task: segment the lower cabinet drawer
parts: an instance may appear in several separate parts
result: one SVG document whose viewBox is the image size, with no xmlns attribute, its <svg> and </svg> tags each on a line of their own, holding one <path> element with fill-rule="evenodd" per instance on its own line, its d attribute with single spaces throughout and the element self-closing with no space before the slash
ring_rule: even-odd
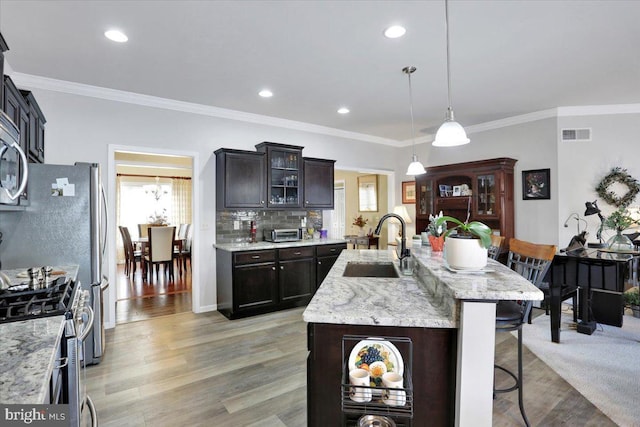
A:
<svg viewBox="0 0 640 427">
<path fill-rule="evenodd" d="M 276 260 L 276 250 L 261 250 L 259 251 L 252 251 L 240 252 L 234 253 L 234 261 L 236 265 L 247 264 L 251 264 L 267 262 L 272 262 Z"/>
<path fill-rule="evenodd" d="M 328 256 L 339 255 L 342 250 L 346 249 L 346 243 L 342 243 L 343 244 L 320 245 L 317 246 L 317 256 L 321 257 L 322 256 Z M 369 239 L 365 237 L 364 239 Z M 369 241 L 367 240 L 365 244 Z"/>
<path fill-rule="evenodd" d="M 305 247 L 297 247 L 291 248 L 279 249 L 279 260 L 288 260 L 304 258 L 310 257 L 314 257 L 315 253 L 315 248 L 312 246 Z"/>
</svg>

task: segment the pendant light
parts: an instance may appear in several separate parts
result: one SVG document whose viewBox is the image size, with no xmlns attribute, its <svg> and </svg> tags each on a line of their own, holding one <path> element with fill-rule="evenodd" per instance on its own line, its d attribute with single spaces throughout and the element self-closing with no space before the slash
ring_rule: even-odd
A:
<svg viewBox="0 0 640 427">
<path fill-rule="evenodd" d="M 409 86 L 410 109 L 412 132 L 412 143 L 413 151 L 412 160 L 407 170 L 406 174 L 411 176 L 420 175 L 426 173 L 424 166 L 419 162 L 415 153 L 415 146 L 414 125 L 413 108 L 412 95 L 411 78 L 411 74 L 416 71 L 416 67 L 408 66 L 402 69 L 403 72 L 408 75 Z"/>
<path fill-rule="evenodd" d="M 445 120 L 438 130 L 435 139 L 432 144 L 434 146 L 449 147 L 467 144 L 471 141 L 467 136 L 463 127 L 455 121 L 453 110 L 451 106 L 450 60 L 448 12 L 448 0 L 445 0 L 445 18 L 446 40 L 447 79 L 448 103 L 448 107 Z"/>
</svg>

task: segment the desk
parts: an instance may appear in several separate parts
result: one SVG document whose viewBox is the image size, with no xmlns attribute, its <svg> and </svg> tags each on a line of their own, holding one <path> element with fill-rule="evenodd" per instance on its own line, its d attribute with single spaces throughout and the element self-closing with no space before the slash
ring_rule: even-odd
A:
<svg viewBox="0 0 640 427">
<path fill-rule="evenodd" d="M 563 253 L 555 255 L 550 272 L 550 291 L 551 331 L 552 341 L 558 343 L 560 331 L 560 287 L 562 284 L 578 287 L 579 297 L 578 317 L 580 321 L 577 332 L 591 334 L 595 328 L 596 322 L 621 327 L 623 320 L 624 305 L 622 297 L 627 269 L 633 273 L 636 268 L 640 252 L 616 253 L 593 249 L 586 249 L 578 253 Z"/>
<path fill-rule="evenodd" d="M 363 246 L 366 245 L 367 249 L 371 249 L 371 245 L 375 245 L 378 250 L 379 248 L 379 236 L 369 235 L 371 236 L 363 236 L 347 235 L 343 237 L 347 240 L 347 244 L 353 244 L 355 250 L 359 245 Z"/>
</svg>

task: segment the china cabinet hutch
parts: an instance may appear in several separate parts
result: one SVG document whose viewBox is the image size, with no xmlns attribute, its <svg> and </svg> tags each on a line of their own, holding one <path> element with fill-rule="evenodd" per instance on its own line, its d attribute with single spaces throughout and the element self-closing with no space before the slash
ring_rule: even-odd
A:
<svg viewBox="0 0 640 427">
<path fill-rule="evenodd" d="M 449 215 L 464 221 L 469 211 L 471 221 L 476 220 L 484 223 L 507 239 L 514 237 L 514 166 L 517 160 L 509 158 L 492 159 L 438 166 L 427 168 L 427 173 L 416 177 L 416 231 L 420 232 L 425 230 L 429 222 L 429 215 L 442 211 L 444 215 Z"/>
</svg>

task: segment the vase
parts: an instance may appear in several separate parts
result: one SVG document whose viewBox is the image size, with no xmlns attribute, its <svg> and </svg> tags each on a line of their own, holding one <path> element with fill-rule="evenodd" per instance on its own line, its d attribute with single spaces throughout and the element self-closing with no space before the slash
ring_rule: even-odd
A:
<svg viewBox="0 0 640 427">
<path fill-rule="evenodd" d="M 358 236 L 360 237 L 364 237 L 365 235 L 365 231 L 363 227 L 359 227 Z"/>
<path fill-rule="evenodd" d="M 610 250 L 624 252 L 633 250 L 634 246 L 631 240 L 626 236 L 622 234 L 619 229 L 616 234 L 607 241 L 607 246 Z"/>
<path fill-rule="evenodd" d="M 440 236 L 438 237 L 431 235 L 428 236 L 432 251 L 437 252 L 442 252 L 444 247 L 444 236 Z"/>
<path fill-rule="evenodd" d="M 488 258 L 488 253 L 487 249 L 483 247 L 480 239 L 472 238 L 465 238 L 449 236 L 446 240 L 445 245 L 444 257 L 449 267 L 456 269 L 474 270 L 478 270 L 482 269 L 486 266 Z"/>
</svg>

